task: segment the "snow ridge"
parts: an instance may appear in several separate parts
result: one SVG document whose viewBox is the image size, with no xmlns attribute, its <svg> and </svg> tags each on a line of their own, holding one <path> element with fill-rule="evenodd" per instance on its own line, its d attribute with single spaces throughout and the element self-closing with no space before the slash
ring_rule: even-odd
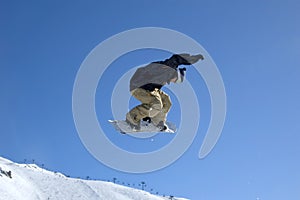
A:
<svg viewBox="0 0 300 200">
<path fill-rule="evenodd" d="M 163 200 L 170 199 L 170 197 L 164 197 L 153 195 L 148 192 L 115 184 L 113 183 L 101 181 L 86 180 L 71 178 L 67 177 L 60 173 L 55 173 L 41 168 L 34 164 L 18 164 L 4 158 L 0 157 L 0 200 L 60 200 L 64 199 L 69 200 L 140 200 Z M 185 200 L 187 199 L 173 197 L 172 200 Z"/>
</svg>

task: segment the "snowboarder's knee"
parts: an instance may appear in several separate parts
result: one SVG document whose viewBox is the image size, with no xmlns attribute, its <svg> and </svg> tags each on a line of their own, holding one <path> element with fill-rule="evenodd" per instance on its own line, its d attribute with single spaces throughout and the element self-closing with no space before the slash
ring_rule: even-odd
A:
<svg viewBox="0 0 300 200">
<path fill-rule="evenodd" d="M 168 110 L 171 108 L 172 104 L 172 103 L 169 97 L 168 97 L 166 101 L 165 100 L 164 105 L 165 109 L 169 109 Z"/>
<path fill-rule="evenodd" d="M 157 103 L 152 104 L 150 109 L 149 110 L 149 117 L 153 117 L 157 115 L 158 113 L 162 111 L 163 106 L 161 102 Z"/>
<path fill-rule="evenodd" d="M 163 105 L 161 101 L 158 101 L 151 104 L 151 109 L 158 110 L 156 111 L 161 111 L 163 107 Z"/>
</svg>

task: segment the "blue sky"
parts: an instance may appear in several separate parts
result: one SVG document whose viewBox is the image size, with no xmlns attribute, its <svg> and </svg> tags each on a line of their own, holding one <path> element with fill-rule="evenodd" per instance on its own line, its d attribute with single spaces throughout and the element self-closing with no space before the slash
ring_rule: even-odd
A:
<svg viewBox="0 0 300 200">
<path fill-rule="evenodd" d="M 175 0 L 154 1 L 68 1 L 12 1 L 0 3 L 0 86 L 1 93 L 0 104 L 0 155 L 18 162 L 34 159 L 49 169 L 62 172 L 74 177 L 89 177 L 106 180 L 115 177 L 122 182 L 136 184 L 142 180 L 147 182 L 149 191 L 152 188 L 162 194 L 181 196 L 193 199 L 217 200 L 222 199 L 273 199 L 299 199 L 300 173 L 299 169 L 300 137 L 299 113 L 300 107 L 299 77 L 300 35 L 299 18 L 300 2 L 295 0 L 279 1 L 182 1 Z M 72 112 L 72 92 L 76 74 L 81 64 L 90 51 L 101 42 L 113 35 L 129 29 L 148 26 L 163 27 L 179 31 L 193 38 L 207 50 L 217 64 L 225 84 L 227 96 L 227 114 L 226 121 L 221 137 L 213 151 L 203 160 L 198 159 L 198 152 L 210 119 L 210 110 L 209 95 L 203 82 L 194 72 L 191 67 L 188 71 L 189 80 L 198 82 L 194 86 L 201 103 L 201 119 L 199 131 L 193 143 L 183 156 L 170 166 L 159 171 L 143 174 L 128 174 L 111 169 L 98 161 L 86 150 L 79 138 L 74 124 Z M 116 143 L 125 148 L 135 147 L 134 151 L 141 152 L 161 146 L 171 140 L 172 136 L 157 135 L 153 142 L 146 140 L 134 140 L 117 135 L 105 120 L 111 118 L 110 110 L 104 106 L 110 101 L 109 89 L 121 74 L 135 66 L 170 56 L 165 52 L 145 50 L 131 53 L 122 57 L 112 64 L 99 83 L 96 96 L 99 121 L 105 126 L 106 133 Z M 178 109 L 179 103 L 175 101 L 169 119 L 178 123 Z M 104 112 L 99 114 L 102 109 L 106 108 Z"/>
</svg>

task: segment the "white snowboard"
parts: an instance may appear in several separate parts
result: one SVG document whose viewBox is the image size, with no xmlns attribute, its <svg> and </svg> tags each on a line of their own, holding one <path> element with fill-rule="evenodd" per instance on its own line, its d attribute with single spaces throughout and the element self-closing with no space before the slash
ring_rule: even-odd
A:
<svg viewBox="0 0 300 200">
<path fill-rule="evenodd" d="M 117 131 L 124 134 L 125 133 L 141 133 L 145 132 L 150 133 L 160 133 L 158 132 L 165 133 L 175 133 L 176 131 L 176 125 L 171 122 L 166 122 L 166 124 L 168 127 L 169 128 L 163 131 L 162 131 L 154 125 L 145 121 L 141 121 L 141 128 L 138 130 L 132 129 L 130 125 L 124 120 L 108 120 L 114 127 Z"/>
</svg>

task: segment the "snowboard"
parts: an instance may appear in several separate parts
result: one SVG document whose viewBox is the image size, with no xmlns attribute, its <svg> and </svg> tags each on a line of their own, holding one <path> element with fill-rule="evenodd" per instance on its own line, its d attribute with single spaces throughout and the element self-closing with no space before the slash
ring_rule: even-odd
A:
<svg viewBox="0 0 300 200">
<path fill-rule="evenodd" d="M 138 130 L 130 128 L 132 127 L 124 120 L 108 120 L 108 122 L 112 124 L 115 129 L 119 132 L 124 134 L 129 133 L 169 133 L 175 133 L 176 131 L 176 125 L 171 122 L 166 122 L 166 124 L 168 127 L 168 129 L 162 131 L 153 124 L 145 121 L 141 121 L 140 126 L 141 128 Z"/>
</svg>

